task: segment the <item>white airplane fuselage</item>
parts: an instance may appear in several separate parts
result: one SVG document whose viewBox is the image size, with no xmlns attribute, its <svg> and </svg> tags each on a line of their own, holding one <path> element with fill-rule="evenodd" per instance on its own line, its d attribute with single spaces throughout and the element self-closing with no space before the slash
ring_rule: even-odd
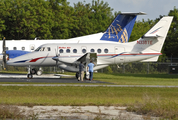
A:
<svg viewBox="0 0 178 120">
<path fill-rule="evenodd" d="M 58 65 L 59 67 L 72 72 L 77 72 L 79 67 L 75 66 L 75 61 L 87 53 L 97 53 L 97 65 L 95 68 L 96 71 L 101 66 L 105 67 L 105 65 L 114 64 L 125 63 L 130 62 L 139 61 L 161 55 L 162 54 L 158 52 L 154 52 L 154 54 L 150 49 L 150 54 L 149 52 L 141 53 L 140 50 L 142 49 L 135 50 L 135 52 L 134 53 L 128 52 L 133 50 L 134 48 L 133 44 L 138 44 L 137 41 L 133 41 L 135 42 L 126 43 L 122 44 L 123 43 L 94 43 L 96 44 L 88 43 L 80 43 L 74 44 L 76 43 L 56 44 L 46 44 L 39 47 L 44 48 L 45 48 L 44 51 L 35 51 L 19 57 L 17 59 L 15 58 L 9 62 L 8 63 L 9 66 L 15 62 L 16 63 L 12 66 L 56 66 L 56 61 L 55 61 L 51 59 L 57 55 L 59 60 Z M 63 50 L 63 53 L 60 53 L 60 50 Z M 47 51 L 49 47 L 50 51 Z M 82 51 L 85 49 L 87 51 Z M 71 65 L 66 65 L 66 64 L 70 64 Z M 76 53 L 74 52 L 77 51 Z"/>
</svg>

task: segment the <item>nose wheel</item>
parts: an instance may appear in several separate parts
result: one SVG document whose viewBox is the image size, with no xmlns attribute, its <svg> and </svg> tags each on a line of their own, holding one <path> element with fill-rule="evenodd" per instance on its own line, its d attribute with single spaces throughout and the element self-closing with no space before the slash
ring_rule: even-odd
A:
<svg viewBox="0 0 178 120">
<path fill-rule="evenodd" d="M 33 75 L 31 74 L 27 74 L 27 78 L 30 79 L 34 78 L 33 77 Z"/>
<path fill-rule="evenodd" d="M 32 79 L 34 74 L 38 75 L 38 76 L 42 75 L 43 70 L 41 69 L 43 68 L 39 68 L 38 72 L 34 67 L 32 70 L 30 65 L 28 68 L 27 78 L 30 79 Z"/>
<path fill-rule="evenodd" d="M 29 66 L 28 69 L 27 77 L 28 79 L 32 79 L 33 78 L 33 74 L 35 71 L 35 69 L 31 69 L 31 66 Z"/>
</svg>

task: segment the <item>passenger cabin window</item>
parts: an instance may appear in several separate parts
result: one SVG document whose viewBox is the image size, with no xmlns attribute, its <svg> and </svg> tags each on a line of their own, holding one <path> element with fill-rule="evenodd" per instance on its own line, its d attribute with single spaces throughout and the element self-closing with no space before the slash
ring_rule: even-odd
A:
<svg viewBox="0 0 178 120">
<path fill-rule="evenodd" d="M 73 53 L 77 53 L 77 49 L 73 49 Z"/>
<path fill-rule="evenodd" d="M 98 49 L 97 52 L 100 53 L 101 53 L 101 49 Z"/>
<path fill-rule="evenodd" d="M 105 51 L 103 52 L 108 53 L 108 49 L 107 48 L 103 50 Z"/>
<path fill-rule="evenodd" d="M 86 53 L 86 49 L 82 49 L 82 53 Z"/>
<path fill-rule="evenodd" d="M 95 52 L 95 50 L 93 49 L 91 49 L 90 52 Z"/>
<path fill-rule="evenodd" d="M 13 47 L 13 50 L 17 50 L 17 47 Z"/>
<path fill-rule="evenodd" d="M 64 52 L 62 48 L 61 50 L 60 48 L 59 53 L 63 53 Z"/>
<path fill-rule="evenodd" d="M 22 47 L 22 50 L 25 50 L 25 47 Z"/>
<path fill-rule="evenodd" d="M 70 49 L 68 49 L 67 48 L 66 53 L 70 53 Z"/>
</svg>

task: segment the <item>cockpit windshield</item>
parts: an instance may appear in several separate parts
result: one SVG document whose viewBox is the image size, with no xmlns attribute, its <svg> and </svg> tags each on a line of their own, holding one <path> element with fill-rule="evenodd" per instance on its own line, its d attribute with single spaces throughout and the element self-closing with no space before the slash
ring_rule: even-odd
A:
<svg viewBox="0 0 178 120">
<path fill-rule="evenodd" d="M 51 51 L 50 47 L 39 47 L 34 51 Z"/>
<path fill-rule="evenodd" d="M 34 51 L 40 51 L 41 47 L 39 47 Z"/>
</svg>

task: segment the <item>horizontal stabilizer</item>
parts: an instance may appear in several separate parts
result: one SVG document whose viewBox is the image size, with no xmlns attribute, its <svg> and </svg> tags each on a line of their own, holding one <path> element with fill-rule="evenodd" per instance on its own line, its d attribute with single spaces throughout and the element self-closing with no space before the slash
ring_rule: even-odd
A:
<svg viewBox="0 0 178 120">
<path fill-rule="evenodd" d="M 146 13 L 142 12 L 137 13 L 129 12 L 123 12 L 120 14 L 127 15 L 146 15 Z"/>
<path fill-rule="evenodd" d="M 157 38 L 162 36 L 160 36 L 155 34 L 155 35 L 144 36 L 141 38 Z"/>
</svg>

